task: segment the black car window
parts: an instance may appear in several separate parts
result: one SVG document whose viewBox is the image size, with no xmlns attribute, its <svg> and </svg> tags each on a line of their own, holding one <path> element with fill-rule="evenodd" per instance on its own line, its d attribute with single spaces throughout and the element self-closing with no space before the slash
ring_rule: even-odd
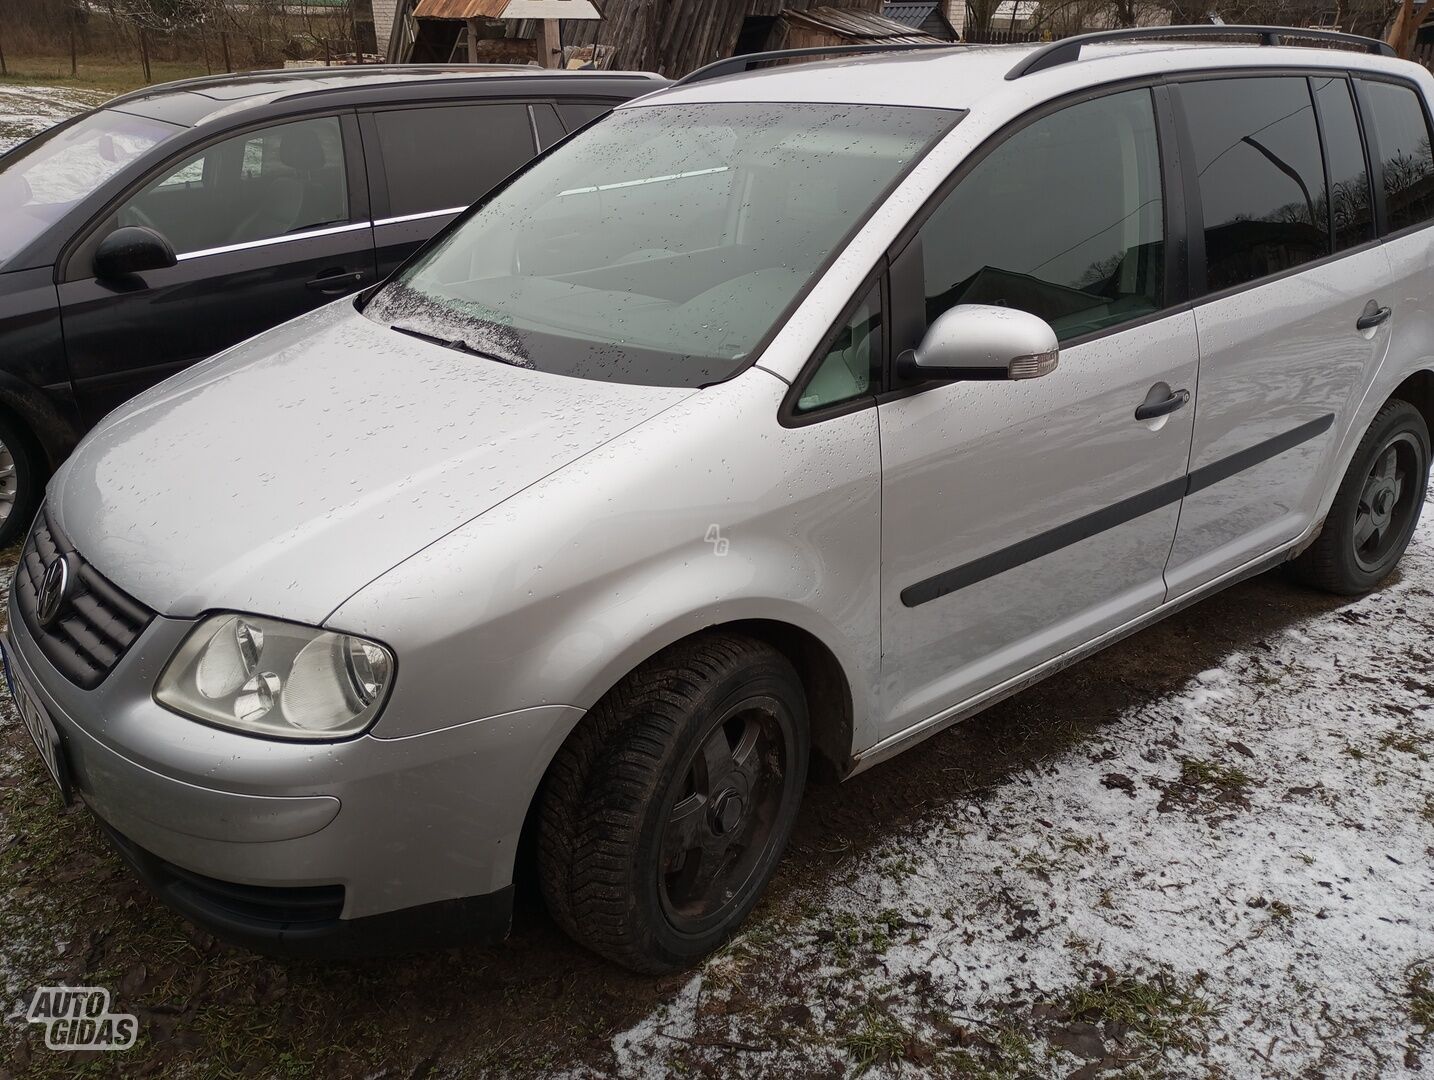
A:
<svg viewBox="0 0 1434 1080">
<path fill-rule="evenodd" d="M 1340 76 L 1319 76 L 1311 80 L 1319 111 L 1330 181 L 1335 250 L 1344 250 L 1372 239 L 1374 235 L 1374 220 L 1366 158 L 1348 81 Z"/>
<path fill-rule="evenodd" d="M 349 206 L 341 128 L 338 118 L 326 117 L 293 122 L 240 135 L 215 144 L 163 172 L 116 211 L 117 226 L 146 226 L 159 231 L 182 254 L 235 244 L 272 239 L 348 220 Z"/>
<path fill-rule="evenodd" d="M 1217 291 L 1268 276 L 1326 255 L 1330 250 L 1323 166 L 1309 85 L 1304 76 L 1199 80 L 1179 86 L 1191 136 L 1203 215 L 1208 288 Z"/>
<path fill-rule="evenodd" d="M 542 103 L 531 105 L 533 121 L 539 139 L 540 149 L 545 149 L 559 141 L 566 135 L 566 131 L 553 105 Z"/>
<path fill-rule="evenodd" d="M 1073 105 L 1030 123 L 1000 144 L 961 181 L 921 229 L 928 321 L 962 303 L 1008 306 L 1032 312 L 1050 323 L 1062 341 L 1154 313 L 1163 305 L 1164 251 L 1163 202 L 1158 143 L 1150 91 L 1141 88 Z"/>
<path fill-rule="evenodd" d="M 615 102 L 560 102 L 558 106 L 559 111 L 569 131 L 574 131 L 605 115 L 613 109 Z"/>
<path fill-rule="evenodd" d="M 389 192 L 389 214 L 395 216 L 468 207 L 536 154 L 532 124 L 525 104 L 492 104 L 431 107 L 378 112 L 375 118 Z"/>
<path fill-rule="evenodd" d="M 1364 85 L 1372 113 L 1372 121 L 1379 152 L 1389 231 L 1395 231 L 1434 219 L 1434 161 L 1431 157 L 1430 129 L 1416 91 L 1410 87 L 1368 80 Z"/>
</svg>

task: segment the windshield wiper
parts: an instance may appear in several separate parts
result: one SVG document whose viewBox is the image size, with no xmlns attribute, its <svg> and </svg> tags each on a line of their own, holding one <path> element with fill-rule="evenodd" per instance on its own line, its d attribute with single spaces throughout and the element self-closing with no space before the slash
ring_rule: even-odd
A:
<svg viewBox="0 0 1434 1080">
<path fill-rule="evenodd" d="M 396 323 L 389 327 L 394 331 L 467 354 L 487 359 L 512 366 L 520 366 L 513 361 L 496 354 L 472 346 L 460 339 L 448 339 Z"/>
</svg>

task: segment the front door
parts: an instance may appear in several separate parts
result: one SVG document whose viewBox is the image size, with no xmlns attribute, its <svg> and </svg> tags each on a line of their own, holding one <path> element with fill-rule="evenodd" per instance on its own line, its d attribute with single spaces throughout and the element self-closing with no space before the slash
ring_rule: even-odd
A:
<svg viewBox="0 0 1434 1080">
<path fill-rule="evenodd" d="M 352 117 L 327 116 L 284 123 L 222 140 L 183 161 L 169 165 L 114 210 L 71 258 L 58 293 L 70 372 L 85 421 L 90 424 L 133 395 L 178 370 L 374 280 L 373 244 L 360 162 L 345 152 L 353 138 Z M 92 271 L 94 248 L 114 227 L 142 225 L 164 234 L 178 254 L 178 265 L 114 281 L 96 279 Z"/>
<path fill-rule="evenodd" d="M 884 738 L 945 714 L 1031 668 L 1157 607 L 1165 597 L 1163 571 L 1176 530 L 1194 418 L 1188 395 L 1196 390 L 1197 352 L 1193 315 L 1171 308 L 1180 297 L 1166 252 L 1166 209 L 1153 92 L 1141 87 L 1069 105 L 1026 124 L 994 145 L 940 204 L 892 271 L 892 311 L 921 303 L 925 322 L 960 302 L 1018 307 L 1047 319 L 1063 344 L 1058 370 L 1033 382 L 959 382 L 893 395 L 879 406 L 883 478 L 882 599 Z M 1157 404 L 1159 415 L 1137 420 L 1142 404 Z"/>
<path fill-rule="evenodd" d="M 1348 78 L 1262 75 L 1256 77 L 1201 79 L 1176 86 L 1191 139 L 1198 185 L 1190 196 L 1203 227 L 1195 235 L 1193 263 L 1205 265 L 1208 297 L 1195 307 L 1201 359 L 1190 482 L 1167 575 L 1173 598 L 1240 568 L 1301 535 L 1312 523 L 1330 476 L 1341 435 L 1389 341 L 1388 309 L 1397 307 L 1386 250 L 1376 242 L 1367 167 Z M 1323 144 L 1335 198 L 1327 198 Z"/>
</svg>

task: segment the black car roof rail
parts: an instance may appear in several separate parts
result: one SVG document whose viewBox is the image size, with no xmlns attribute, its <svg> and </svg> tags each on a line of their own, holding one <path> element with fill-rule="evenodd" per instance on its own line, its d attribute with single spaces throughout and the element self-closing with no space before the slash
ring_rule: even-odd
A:
<svg viewBox="0 0 1434 1080">
<path fill-rule="evenodd" d="M 292 69 L 259 69 L 194 77 L 151 85 L 119 95 L 105 102 L 107 106 L 173 93 L 202 90 L 207 87 L 225 86 L 244 79 L 267 83 L 278 81 L 299 84 L 336 75 L 346 75 L 358 80 L 371 77 L 376 83 L 387 75 L 446 74 L 458 81 L 469 75 L 489 72 L 496 69 L 508 71 L 518 77 L 541 77 L 554 74 L 553 70 L 536 68 L 530 65 L 494 63 L 453 64 L 399 64 L 343 65 L 331 67 Z M 595 74 L 621 79 L 625 78 L 654 80 L 661 77 L 652 73 L 619 71 L 583 72 L 586 77 Z M 254 96 L 259 96 L 263 92 L 256 90 Z"/>
<path fill-rule="evenodd" d="M 674 83 L 673 86 L 681 86 L 748 71 L 753 65 L 764 62 L 823 55 L 845 55 L 961 48 L 961 43 L 934 41 L 929 43 L 923 42 L 903 42 L 802 48 L 745 54 L 717 61 L 696 70 Z"/>
<path fill-rule="evenodd" d="M 1396 56 L 1394 49 L 1385 42 L 1369 37 L 1329 30 L 1285 26 L 1198 24 L 1194 25 L 1134 27 L 1092 32 L 1058 40 L 1027 56 L 1008 72 L 1005 79 L 1014 80 L 1029 74 L 1079 60 L 1083 45 L 1137 40 L 1158 40 L 1244 36 L 1255 36 L 1261 46 L 1281 46 L 1285 38 L 1325 41 L 1354 46 L 1375 55 Z"/>
</svg>

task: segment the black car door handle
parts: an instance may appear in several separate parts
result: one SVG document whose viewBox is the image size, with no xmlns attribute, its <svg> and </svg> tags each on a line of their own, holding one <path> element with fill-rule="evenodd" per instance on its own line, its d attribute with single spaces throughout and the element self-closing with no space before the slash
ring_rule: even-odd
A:
<svg viewBox="0 0 1434 1080">
<path fill-rule="evenodd" d="M 1390 318 L 1392 312 L 1389 306 L 1377 307 L 1371 302 L 1364 312 L 1357 320 L 1357 329 L 1362 331 L 1376 327 Z"/>
<path fill-rule="evenodd" d="M 339 292 L 354 288 L 361 284 L 364 278 L 362 270 L 355 272 L 345 272 L 325 273 L 307 282 L 306 287 L 312 290 L 323 292 Z"/>
<path fill-rule="evenodd" d="M 1174 412 L 1181 408 L 1190 401 L 1191 395 L 1188 389 L 1173 391 L 1165 399 L 1152 402 L 1148 399 L 1135 409 L 1135 418 L 1139 421 L 1151 420 Z"/>
</svg>

